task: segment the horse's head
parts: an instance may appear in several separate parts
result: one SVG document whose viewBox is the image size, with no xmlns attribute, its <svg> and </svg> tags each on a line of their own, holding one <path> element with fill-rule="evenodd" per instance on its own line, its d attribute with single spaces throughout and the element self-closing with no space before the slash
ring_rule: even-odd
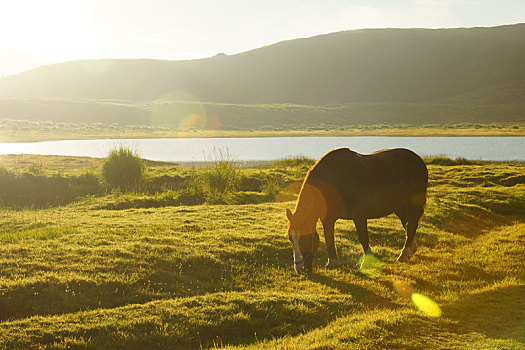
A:
<svg viewBox="0 0 525 350">
<path fill-rule="evenodd" d="M 319 244 L 319 237 L 314 226 L 313 230 L 305 230 L 304 223 L 300 222 L 300 219 L 295 217 L 289 209 L 287 209 L 287 216 L 289 221 L 288 232 L 288 236 L 293 246 L 294 258 L 294 268 L 297 273 L 306 273 L 311 272 L 314 255 L 318 248 Z"/>
</svg>

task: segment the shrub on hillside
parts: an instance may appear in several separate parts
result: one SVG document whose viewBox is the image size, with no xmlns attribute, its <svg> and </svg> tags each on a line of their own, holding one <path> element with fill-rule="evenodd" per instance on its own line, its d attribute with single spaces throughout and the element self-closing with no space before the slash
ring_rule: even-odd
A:
<svg viewBox="0 0 525 350">
<path fill-rule="evenodd" d="M 183 190 L 179 192 L 179 195 L 177 199 L 180 205 L 190 205 L 203 204 L 206 200 L 206 194 L 204 189 L 203 182 L 201 178 L 193 168 L 188 180 L 186 182 L 186 186 Z"/>
<path fill-rule="evenodd" d="M 221 194 L 234 191 L 237 187 L 239 176 L 239 172 L 235 165 L 229 162 L 225 161 L 219 161 L 210 168 L 203 173 L 203 178 L 205 186 L 207 192 Z"/>
<path fill-rule="evenodd" d="M 251 176 L 242 175 L 239 180 L 238 185 L 238 189 L 242 191 L 249 191 L 256 192 L 260 191 L 264 183 L 265 179 L 262 175 L 256 174 L 258 175 L 249 175 Z"/>
<path fill-rule="evenodd" d="M 97 175 L 87 173 L 76 176 L 65 177 L 58 174 L 52 176 L 38 175 L 31 173 L 14 173 L 4 168 L 0 168 L 0 206 L 21 208 L 30 207 L 39 208 L 67 204 L 83 196 L 99 194 L 101 190 Z"/>
<path fill-rule="evenodd" d="M 426 164 L 433 165 L 449 166 L 466 165 L 471 165 L 482 164 L 482 162 L 480 161 L 475 161 L 471 160 L 461 157 L 454 159 L 447 157 L 439 156 L 435 156 L 437 157 L 426 158 L 424 159 Z"/>
<path fill-rule="evenodd" d="M 275 199 L 275 198 L 280 192 L 283 186 L 283 179 L 278 177 L 275 177 L 267 176 L 265 183 L 261 186 L 261 191 L 269 198 Z"/>
<path fill-rule="evenodd" d="M 291 157 L 285 158 L 272 162 L 267 167 L 276 168 L 299 167 L 308 169 L 315 164 L 315 160 L 304 156 L 294 156 L 296 157 Z"/>
<path fill-rule="evenodd" d="M 131 149 L 121 146 L 110 151 L 104 161 L 101 172 L 102 180 L 111 188 L 117 188 L 123 191 L 137 190 L 144 177 L 146 168 L 142 159 Z"/>
<path fill-rule="evenodd" d="M 240 180 L 240 172 L 232 154 L 226 149 L 225 151 L 214 149 L 213 155 L 212 166 L 201 175 L 204 192 L 209 203 L 219 203 L 224 202 L 225 197 L 236 190 Z"/>
</svg>

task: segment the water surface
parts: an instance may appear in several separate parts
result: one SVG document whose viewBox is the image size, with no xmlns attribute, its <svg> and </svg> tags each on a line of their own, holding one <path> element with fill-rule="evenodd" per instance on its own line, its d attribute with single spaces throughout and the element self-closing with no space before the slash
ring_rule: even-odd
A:
<svg viewBox="0 0 525 350">
<path fill-rule="evenodd" d="M 129 139 L 119 140 L 111 139 L 52 141 L 25 143 L 0 143 L 0 154 L 34 154 L 103 157 L 113 148 L 121 145 L 134 148 L 144 158 L 152 160 L 180 162 L 205 161 L 213 157 L 214 149 L 223 151 L 227 149 L 238 160 L 255 161 L 279 159 L 292 156 L 303 156 L 318 158 L 333 148 L 346 147 L 364 154 L 387 148 L 405 147 L 412 150 L 422 156 L 430 156 L 441 155 L 453 158 L 462 157 L 475 160 L 494 160 L 498 161 L 513 160 L 525 160 L 525 137 L 400 137 L 357 136 L 353 137 L 281 137 L 259 138 L 209 138 Z"/>
</svg>

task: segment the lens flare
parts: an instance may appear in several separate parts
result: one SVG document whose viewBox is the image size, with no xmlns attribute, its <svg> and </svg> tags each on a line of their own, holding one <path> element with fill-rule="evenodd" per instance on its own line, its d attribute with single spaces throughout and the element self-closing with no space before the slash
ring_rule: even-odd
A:
<svg viewBox="0 0 525 350">
<path fill-rule="evenodd" d="M 398 280 L 394 280 L 393 285 L 394 289 L 403 297 L 407 299 L 412 301 L 416 308 L 427 316 L 429 317 L 438 318 L 441 316 L 442 312 L 440 306 L 434 301 L 430 298 L 422 294 L 417 292 L 413 287 L 404 282 Z"/>
<path fill-rule="evenodd" d="M 440 306 L 434 301 L 430 298 L 422 294 L 418 293 L 414 293 L 411 295 L 411 299 L 415 306 L 422 312 L 429 317 L 438 318 L 441 316 L 442 312 Z"/>
<path fill-rule="evenodd" d="M 382 263 L 379 259 L 372 254 L 365 254 L 359 257 L 358 264 L 357 264 L 361 272 L 368 277 L 373 278 L 380 276 L 382 273 L 383 268 Z"/>
<path fill-rule="evenodd" d="M 398 280 L 393 280 L 393 285 L 394 289 L 398 292 L 398 294 L 407 299 L 411 299 L 411 295 L 416 292 L 416 290 L 408 284 Z"/>
<path fill-rule="evenodd" d="M 171 92 L 161 96 L 151 104 L 150 124 L 154 127 L 169 130 L 178 131 L 177 137 L 202 136 L 214 136 L 216 131 L 221 129 L 220 121 L 214 113 L 209 111 L 209 106 L 205 103 L 201 102 L 196 96 L 181 92 Z"/>
<path fill-rule="evenodd" d="M 207 116 L 203 114 L 200 114 L 194 113 L 189 115 L 180 122 L 179 126 L 179 130 L 181 130 L 181 132 L 193 130 L 197 130 L 205 128 L 205 127 L 207 123 Z"/>
</svg>

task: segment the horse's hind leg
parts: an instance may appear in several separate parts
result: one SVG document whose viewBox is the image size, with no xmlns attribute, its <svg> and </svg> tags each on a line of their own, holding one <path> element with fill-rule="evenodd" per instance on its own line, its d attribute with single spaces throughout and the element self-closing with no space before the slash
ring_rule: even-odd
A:
<svg viewBox="0 0 525 350">
<path fill-rule="evenodd" d="M 423 207 L 413 204 L 409 204 L 407 210 L 406 223 L 405 227 L 406 231 L 406 239 L 404 247 L 399 257 L 398 256 L 398 261 L 403 262 L 408 262 L 412 255 L 416 253 L 417 247 L 415 240 L 416 231 L 418 227 L 419 221 L 423 213 Z M 400 216 L 401 221 L 403 222 L 402 216 Z M 396 213 L 398 216 L 400 215 Z"/>
<path fill-rule="evenodd" d="M 396 216 L 397 215 L 401 222 L 404 229 L 406 230 L 407 221 L 408 215 L 408 207 L 405 205 L 395 211 Z"/>
</svg>

